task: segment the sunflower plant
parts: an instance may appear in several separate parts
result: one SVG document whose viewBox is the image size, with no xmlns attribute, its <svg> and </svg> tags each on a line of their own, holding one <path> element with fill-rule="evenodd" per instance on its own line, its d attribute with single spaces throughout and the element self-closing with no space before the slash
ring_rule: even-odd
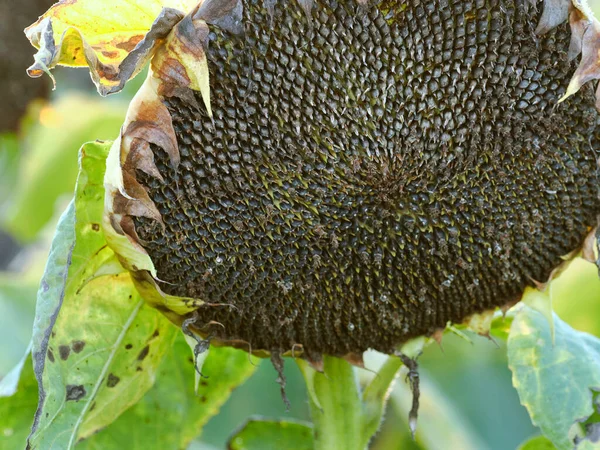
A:
<svg viewBox="0 0 600 450">
<path fill-rule="evenodd" d="M 599 115 L 590 81 L 599 79 L 600 24 L 580 0 L 458 2 L 459 12 L 440 1 L 431 9 L 421 2 L 204 0 L 75 0 L 58 2 L 24 32 L 37 50 L 29 76 L 51 75 L 56 65 L 87 68 L 100 96 L 120 92 L 128 81 L 149 67 L 145 80 L 131 102 L 116 139 L 86 143 L 79 151 L 79 171 L 73 199 L 58 223 L 39 290 L 31 346 L 21 362 L 0 382 L 0 412 L 11 429 L 5 448 L 52 449 L 91 448 L 187 448 L 236 387 L 248 380 L 259 361 L 268 357 L 277 371 L 283 411 L 287 402 L 284 362 L 296 361 L 306 382 L 312 423 L 252 418 L 230 437 L 231 449 L 365 449 L 379 429 L 395 380 L 409 387 L 407 426 L 421 445 L 427 441 L 427 416 L 418 421 L 420 393 L 427 397 L 427 384 L 421 386 L 417 358 L 426 346 L 441 342 L 445 333 L 464 334 L 466 329 L 492 339 L 506 340 L 514 388 L 542 435 L 521 448 L 599 449 L 596 390 L 600 388 L 600 341 L 565 324 L 551 311 L 554 281 L 574 259 L 597 265 Z M 485 141 L 488 131 L 470 114 L 473 137 L 467 141 L 462 112 L 444 114 L 450 86 L 467 93 L 465 107 L 483 98 L 499 137 L 517 133 L 523 154 L 505 155 Z M 515 180 L 495 166 L 487 174 L 482 168 L 509 156 L 516 175 L 520 159 L 533 176 Z M 533 120 L 536 127 L 555 130 L 555 141 L 523 131 Z M 477 41 L 495 44 L 477 67 Z M 381 352 L 375 366 L 366 365 L 362 354 L 370 348 Z M 453 51 L 444 41 L 442 22 L 455 32 Z M 531 188 L 538 177 L 547 201 Z M 498 67 L 510 81 L 491 81 Z M 472 64 L 465 73 L 450 62 Z M 394 150 L 397 141 L 417 150 Z M 418 76 L 433 73 L 425 88 Z M 483 193 L 469 195 L 472 185 Z"/>
</svg>

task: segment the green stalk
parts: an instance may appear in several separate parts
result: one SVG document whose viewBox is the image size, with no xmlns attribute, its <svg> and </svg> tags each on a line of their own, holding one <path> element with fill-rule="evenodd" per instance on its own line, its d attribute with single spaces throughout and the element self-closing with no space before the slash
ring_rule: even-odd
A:
<svg viewBox="0 0 600 450">
<path fill-rule="evenodd" d="M 402 362 L 397 357 L 390 357 L 362 393 L 355 370 L 345 359 L 324 356 L 324 373 L 317 372 L 303 360 L 298 359 L 297 362 L 304 376 L 309 394 L 309 401 L 313 423 L 314 443 L 314 450 L 364 450 L 380 425 L 388 396 Z"/>
<path fill-rule="evenodd" d="M 361 447 L 362 435 L 362 408 L 360 388 L 356 374 L 352 366 L 346 361 L 342 359 L 328 356 L 324 356 L 324 373 L 318 373 L 302 360 L 297 361 L 305 377 L 309 393 L 309 399 L 311 414 L 313 422 L 314 450 L 365 450 Z"/>
</svg>

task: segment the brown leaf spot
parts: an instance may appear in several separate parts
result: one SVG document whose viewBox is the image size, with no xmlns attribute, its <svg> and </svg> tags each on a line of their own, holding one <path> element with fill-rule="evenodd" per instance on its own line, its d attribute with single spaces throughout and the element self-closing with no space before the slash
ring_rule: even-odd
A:
<svg viewBox="0 0 600 450">
<path fill-rule="evenodd" d="M 131 349 L 133 347 L 132 344 L 128 344 L 124 347 L 128 350 Z"/>
<path fill-rule="evenodd" d="M 67 385 L 66 388 L 66 401 L 77 401 L 84 397 L 86 395 L 86 391 L 83 385 Z"/>
<path fill-rule="evenodd" d="M 116 386 L 119 383 L 120 379 L 120 378 L 111 373 L 108 376 L 107 383 L 107 387 L 112 388 Z"/>
<path fill-rule="evenodd" d="M 62 360 L 67 360 L 70 354 L 71 349 L 70 348 L 69 346 L 65 345 L 60 345 L 59 348 L 59 355 Z"/>
<path fill-rule="evenodd" d="M 115 47 L 125 51 L 129 52 L 134 49 L 139 42 L 144 38 L 144 37 L 143 33 L 142 35 L 135 35 L 126 40 L 128 41 L 115 43 Z"/>
<path fill-rule="evenodd" d="M 47 356 L 50 361 L 51 362 L 55 362 L 55 358 L 53 353 L 51 349 L 49 347 L 47 351 Z"/>
<path fill-rule="evenodd" d="M 116 51 L 102 50 L 101 53 L 108 58 L 113 59 L 118 57 L 119 55 L 120 54 Z"/>
<path fill-rule="evenodd" d="M 149 353 L 149 345 L 146 345 L 140 352 L 138 355 L 137 359 L 140 361 L 142 361 L 146 358 Z"/>
<path fill-rule="evenodd" d="M 98 232 L 100 229 L 100 225 L 97 223 L 92 223 L 91 226 L 93 231 L 94 231 Z"/>
<path fill-rule="evenodd" d="M 85 345 L 86 345 L 84 341 L 78 340 L 72 342 L 71 347 L 74 353 L 79 353 L 84 349 Z"/>
</svg>

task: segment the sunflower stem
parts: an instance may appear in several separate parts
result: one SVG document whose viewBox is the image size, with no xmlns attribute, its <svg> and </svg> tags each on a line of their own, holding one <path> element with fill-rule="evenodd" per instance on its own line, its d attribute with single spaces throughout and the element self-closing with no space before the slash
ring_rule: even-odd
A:
<svg viewBox="0 0 600 450">
<path fill-rule="evenodd" d="M 362 391 L 357 378 L 356 369 L 343 359 L 325 356 L 323 373 L 317 372 L 303 360 L 297 361 L 306 381 L 313 424 L 314 444 L 315 450 L 364 450 L 373 436 L 379 428 L 382 419 L 386 401 L 392 384 L 402 363 L 398 358 L 391 356 L 368 386 Z"/>
</svg>

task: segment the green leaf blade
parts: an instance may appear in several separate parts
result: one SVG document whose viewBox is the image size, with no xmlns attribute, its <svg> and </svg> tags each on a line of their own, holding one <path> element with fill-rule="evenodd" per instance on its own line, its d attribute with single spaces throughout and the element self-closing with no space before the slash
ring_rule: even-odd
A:
<svg viewBox="0 0 600 450">
<path fill-rule="evenodd" d="M 36 376 L 41 387 L 39 404 L 29 441 L 30 449 L 70 449 L 80 440 L 107 426 L 128 408 L 138 401 L 154 383 L 156 371 L 165 353 L 171 348 L 177 329 L 160 313 L 144 304 L 127 274 L 118 274 L 94 279 L 82 287 L 83 281 L 89 279 L 106 260 L 106 244 L 101 228 L 104 200 L 103 184 L 105 160 L 111 143 L 93 143 L 84 145 L 80 153 L 80 172 L 74 201 L 59 224 L 38 298 L 34 336 L 34 352 Z"/>
<path fill-rule="evenodd" d="M 259 418 L 251 418 L 230 440 L 228 444 L 228 450 L 312 450 L 314 447 L 312 426 L 306 423 L 293 421 L 284 421 L 266 420 Z"/>
<path fill-rule="evenodd" d="M 513 384 L 517 390 L 522 403 L 527 409 L 534 424 L 540 427 L 541 431 L 559 449 L 572 449 L 578 423 L 587 419 L 594 412 L 592 389 L 596 390 L 600 389 L 600 340 L 590 335 L 574 330 L 555 316 L 555 345 L 552 345 L 551 332 L 545 316 L 527 307 L 524 307 L 515 315 L 508 340 L 508 352 L 509 366 L 513 374 Z"/>
<path fill-rule="evenodd" d="M 0 449 L 21 449 L 25 448 L 25 444 L 28 436 L 36 407 L 38 397 L 36 380 L 34 375 L 32 359 L 30 354 L 28 354 L 21 365 L 21 363 L 14 369 L 19 372 L 20 377 L 17 385 L 11 395 L 6 397 L 0 397 Z M 4 384 L 4 378 L 0 384 Z"/>
<path fill-rule="evenodd" d="M 254 372 L 255 366 L 251 365 L 245 352 L 230 348 L 219 347 L 211 348 L 203 367 L 203 373 L 209 378 L 204 378 L 199 385 L 198 396 L 194 392 L 194 362 L 188 347 L 180 332 L 172 349 L 166 356 L 158 371 L 156 384 L 137 404 L 128 410 L 106 429 L 82 442 L 76 449 L 94 450 L 163 448 L 168 449 L 185 449 L 200 432 L 203 425 L 215 414 L 230 395 L 233 388 L 242 383 Z"/>
<path fill-rule="evenodd" d="M 544 436 L 536 436 L 530 439 L 525 442 L 519 446 L 517 450 L 554 450 L 555 448 L 551 441 Z"/>
</svg>

